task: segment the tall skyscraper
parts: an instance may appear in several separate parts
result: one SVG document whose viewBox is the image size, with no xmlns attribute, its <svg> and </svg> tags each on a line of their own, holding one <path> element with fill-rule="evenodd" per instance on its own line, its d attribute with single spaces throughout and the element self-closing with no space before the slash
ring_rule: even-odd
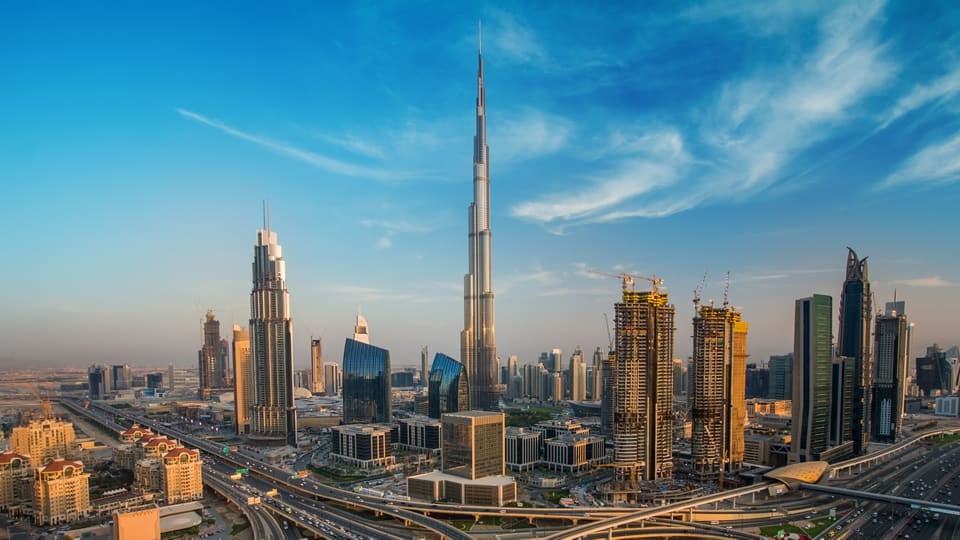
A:
<svg viewBox="0 0 960 540">
<path fill-rule="evenodd" d="M 168 364 L 167 373 L 167 381 L 165 381 L 165 387 L 169 390 L 175 389 L 174 367 L 172 363 Z"/>
<path fill-rule="evenodd" d="M 938 395 L 950 395 L 953 391 L 953 371 L 946 354 L 939 345 L 935 344 L 926 348 L 926 357 L 916 358 L 917 385 L 926 397 L 932 397 Z"/>
<path fill-rule="evenodd" d="M 574 401 L 582 401 L 586 399 L 586 366 L 581 348 L 577 346 L 570 359 L 569 369 L 570 391 L 570 399 Z"/>
<path fill-rule="evenodd" d="M 549 354 L 547 368 L 551 372 L 560 372 L 563 370 L 562 363 L 562 350 L 559 348 L 553 348 Z"/>
<path fill-rule="evenodd" d="M 871 440 L 883 443 L 895 443 L 900 431 L 904 403 L 906 371 L 910 345 L 909 338 L 909 325 L 904 311 L 905 307 L 903 302 L 887 302 L 885 314 L 877 316 L 875 324 L 875 339 L 871 404 Z"/>
<path fill-rule="evenodd" d="M 793 353 L 789 353 L 784 355 L 771 355 L 769 359 L 769 397 L 773 399 L 788 400 L 792 400 L 793 383 Z"/>
<path fill-rule="evenodd" d="M 220 388 L 217 372 L 220 341 L 220 323 L 213 312 L 208 310 L 202 325 L 203 342 L 198 354 L 199 397 L 204 400 L 210 397 L 211 390 Z"/>
<path fill-rule="evenodd" d="M 830 415 L 832 348 L 832 300 L 830 296 L 816 294 L 810 297 L 797 300 L 795 307 L 795 337 L 794 348 L 792 420 L 790 462 L 815 461 L 828 446 Z"/>
<path fill-rule="evenodd" d="M 264 229 L 258 230 L 253 263 L 253 288 L 251 293 L 250 352 L 252 403 L 250 414 L 251 429 L 248 438 L 255 443 L 296 446 L 297 427 L 294 400 L 292 338 L 292 324 L 290 314 L 290 300 L 285 281 L 285 263 L 276 232 L 270 231 L 268 218 Z"/>
<path fill-rule="evenodd" d="M 602 367 L 604 355 L 599 345 L 593 353 L 592 366 L 592 377 L 588 385 L 590 394 L 589 398 L 594 401 L 601 400 L 603 379 L 602 372 Z"/>
<path fill-rule="evenodd" d="M 468 376 L 464 367 L 460 362 L 441 353 L 436 353 L 430 372 L 430 377 L 428 391 L 428 416 L 438 419 L 445 413 L 465 411 L 470 410 Z"/>
<path fill-rule="evenodd" d="M 252 379 L 250 359 L 250 339 L 249 332 L 235 323 L 232 328 L 233 336 L 232 348 L 234 367 L 235 421 L 235 429 L 238 436 L 249 432 L 250 423 L 249 418 L 252 401 Z"/>
<path fill-rule="evenodd" d="M 323 393 L 325 391 L 324 378 L 322 347 L 322 342 L 321 338 L 315 338 L 311 337 L 311 364 L 310 391 L 315 394 Z"/>
<path fill-rule="evenodd" d="M 91 400 L 103 400 L 109 391 L 109 375 L 106 366 L 95 365 L 88 368 L 88 374 L 89 396 Z"/>
<path fill-rule="evenodd" d="M 327 395 L 338 395 L 341 393 L 342 385 L 342 371 L 339 365 L 334 363 L 326 363 L 324 366 L 324 378 L 325 388 L 324 390 Z"/>
<path fill-rule="evenodd" d="M 740 468 L 743 462 L 745 410 L 746 348 L 748 323 L 741 320 L 741 314 L 725 304 L 720 308 L 698 304 L 693 323 L 694 391 L 691 401 L 692 437 L 691 452 L 693 473 L 702 477 L 710 477 L 720 474 L 721 470 L 731 471 Z"/>
<path fill-rule="evenodd" d="M 475 409 L 498 410 L 502 388 L 498 380 L 497 357 L 495 336 L 494 294 L 492 280 L 492 249 L 490 219 L 489 151 L 486 141 L 485 96 L 482 51 L 478 51 L 478 68 L 476 110 L 476 134 L 474 138 L 473 175 L 474 200 L 468 208 L 469 270 L 464 279 L 464 328 L 461 334 L 461 360 L 467 368 L 470 387 L 470 403 Z"/>
<path fill-rule="evenodd" d="M 838 356 L 848 358 L 854 365 L 849 368 L 843 368 L 845 372 L 852 374 L 852 382 L 847 384 L 852 387 L 852 410 L 844 412 L 843 417 L 849 420 L 851 425 L 849 431 L 853 441 L 854 454 L 859 455 L 864 452 L 870 435 L 870 396 L 872 372 L 871 359 L 871 298 L 867 258 L 859 259 L 855 251 L 849 248 L 846 269 L 846 277 L 841 294 L 840 303 L 840 315 L 838 333 Z"/>
<path fill-rule="evenodd" d="M 222 388 L 228 388 L 232 387 L 233 381 L 233 376 L 231 367 L 231 349 L 230 342 L 226 339 L 221 339 L 218 348 L 218 354 L 216 374 L 216 383 Z"/>
<path fill-rule="evenodd" d="M 615 394 L 617 378 L 617 360 L 615 349 L 611 347 L 604 356 L 601 368 L 601 385 L 602 389 L 601 400 L 601 434 L 608 437 L 613 437 L 614 433 L 614 415 L 615 401 L 617 397 Z"/>
<path fill-rule="evenodd" d="M 132 375 L 129 365 L 124 364 L 122 365 L 112 365 L 110 371 L 110 390 L 115 391 L 125 389 L 130 389 L 132 386 Z"/>
<path fill-rule="evenodd" d="M 343 355 L 343 420 L 344 424 L 359 423 L 386 423 L 391 421 L 392 412 L 391 371 L 389 351 L 358 340 L 346 338 Z"/>
<path fill-rule="evenodd" d="M 420 385 L 423 387 L 427 387 L 429 383 L 430 370 L 429 363 L 429 353 L 428 348 L 425 344 L 421 349 L 421 364 Z"/>
<path fill-rule="evenodd" d="M 369 328 L 366 319 L 362 315 L 357 313 L 353 339 L 362 343 L 369 344 Z"/>
<path fill-rule="evenodd" d="M 668 294 L 659 291 L 655 283 L 652 292 L 638 292 L 624 280 L 622 302 L 615 304 L 615 378 L 613 410 L 614 458 L 617 475 L 620 479 L 635 480 L 639 471 L 639 478 L 646 481 L 672 477 L 673 406 L 673 355 L 675 306 L 668 304 Z"/>
</svg>

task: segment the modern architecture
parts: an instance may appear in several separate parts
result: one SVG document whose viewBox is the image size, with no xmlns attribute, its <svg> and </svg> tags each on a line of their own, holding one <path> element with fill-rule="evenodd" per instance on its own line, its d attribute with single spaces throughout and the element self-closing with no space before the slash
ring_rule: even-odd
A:
<svg viewBox="0 0 960 540">
<path fill-rule="evenodd" d="M 871 441 L 883 443 L 895 443 L 899 435 L 904 408 L 906 371 L 910 345 L 909 325 L 904 310 L 903 302 L 887 303 L 885 313 L 876 317 L 874 336 L 875 341 L 874 350 L 871 405 Z"/>
<path fill-rule="evenodd" d="M 832 300 L 830 296 L 816 294 L 810 297 L 796 300 L 795 307 L 794 363 L 791 444 L 790 459 L 791 463 L 820 460 L 820 454 L 828 450 L 830 421 L 832 350 Z"/>
<path fill-rule="evenodd" d="M 391 402 L 390 358 L 389 351 L 355 339 L 347 338 L 345 342 L 343 357 L 343 423 L 349 424 L 391 423 Z"/>
<path fill-rule="evenodd" d="M 852 367 L 843 367 L 843 385 L 848 395 L 852 389 L 852 410 L 845 407 L 841 414 L 833 416 L 839 420 L 839 427 L 833 429 L 837 445 L 852 439 L 854 455 L 861 455 L 865 450 L 870 434 L 870 402 L 872 371 L 871 360 L 871 297 L 867 258 L 859 259 L 853 249 L 848 248 L 846 275 L 840 298 L 840 315 L 837 340 L 837 356 L 843 358 L 843 363 L 852 362 Z M 843 402 L 851 402 L 851 397 L 847 397 Z"/>
<path fill-rule="evenodd" d="M 310 345 L 311 361 L 310 391 L 315 394 L 319 394 L 325 392 L 322 346 L 322 338 L 315 338 L 311 337 Z"/>
<path fill-rule="evenodd" d="M 428 416 L 438 419 L 445 413 L 464 411 L 470 410 L 468 376 L 464 367 L 460 362 L 441 353 L 437 353 L 430 371 L 431 375 L 428 386 Z"/>
</svg>

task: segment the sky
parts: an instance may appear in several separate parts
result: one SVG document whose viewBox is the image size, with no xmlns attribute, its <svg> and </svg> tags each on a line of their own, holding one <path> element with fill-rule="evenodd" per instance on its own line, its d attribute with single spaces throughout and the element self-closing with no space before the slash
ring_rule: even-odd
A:
<svg viewBox="0 0 960 540">
<path fill-rule="evenodd" d="M 212 308 L 225 326 L 248 323 L 253 247 L 266 199 L 287 263 L 297 366 L 308 365 L 310 336 L 323 337 L 326 361 L 339 361 L 358 309 L 369 322 L 372 343 L 390 349 L 393 366 L 418 365 L 420 346 L 457 357 L 463 318 L 462 282 L 467 268 L 467 207 L 471 200 L 478 22 L 482 22 L 490 163 L 498 354 L 534 363 L 540 351 L 606 346 L 605 313 L 611 315 L 621 287 L 617 280 L 590 271 L 661 277 L 677 309 L 675 357 L 691 354 L 692 292 L 707 273 L 703 298 L 721 300 L 729 271 L 729 298 L 750 323 L 749 352 L 753 362 L 791 350 L 794 300 L 816 293 L 832 295 L 837 311 L 848 245 L 867 259 L 877 302 L 904 299 L 915 330 L 913 357 L 930 343 L 960 343 L 960 251 L 957 244 L 960 195 L 960 8 L 953 2 L 801 2 L 770 0 L 757 2 L 131 2 L 25 2 L 5 4 L 0 19 L 0 184 L 3 188 L 6 263 L 0 266 L 0 367 L 85 366 L 95 362 L 195 367 L 204 312 Z"/>
</svg>

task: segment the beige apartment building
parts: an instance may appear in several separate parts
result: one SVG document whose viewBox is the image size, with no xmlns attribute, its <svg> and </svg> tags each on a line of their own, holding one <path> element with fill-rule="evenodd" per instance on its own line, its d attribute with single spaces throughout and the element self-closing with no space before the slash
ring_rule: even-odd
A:
<svg viewBox="0 0 960 540">
<path fill-rule="evenodd" d="M 29 456 L 31 463 L 35 466 L 44 465 L 57 458 L 64 458 L 73 457 L 75 434 L 72 423 L 56 419 L 46 419 L 41 421 L 32 421 L 26 425 L 13 428 L 10 440 L 10 448 L 12 452 Z"/>
<path fill-rule="evenodd" d="M 203 495 L 202 463 L 199 451 L 180 447 L 172 450 L 164 455 L 162 459 L 164 470 L 164 495 L 166 504 L 173 504 L 181 502 L 202 499 Z"/>
<path fill-rule="evenodd" d="M 34 485 L 34 520 L 35 524 L 54 525 L 71 522 L 86 516 L 91 507 L 89 496 L 89 473 L 85 473 L 83 463 L 61 459 L 55 459 L 47 465 L 36 470 Z"/>
<path fill-rule="evenodd" d="M 33 480 L 34 470 L 27 456 L 11 452 L 0 453 L 0 510 L 5 511 L 30 499 L 33 493 Z"/>
</svg>

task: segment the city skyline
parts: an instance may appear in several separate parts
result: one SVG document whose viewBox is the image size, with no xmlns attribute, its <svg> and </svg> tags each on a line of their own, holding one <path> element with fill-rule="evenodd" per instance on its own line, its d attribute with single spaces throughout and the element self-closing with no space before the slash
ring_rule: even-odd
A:
<svg viewBox="0 0 960 540">
<path fill-rule="evenodd" d="M 691 293 L 705 269 L 711 274 L 704 297 L 720 298 L 722 273 L 732 272 L 731 295 L 751 322 L 751 362 L 792 350 L 793 302 L 814 292 L 840 299 L 846 245 L 871 258 L 871 285 L 880 306 L 897 294 L 911 305 L 913 359 L 929 344 L 955 345 L 959 316 L 946 307 L 960 299 L 960 256 L 952 246 L 952 212 L 957 202 L 960 69 L 950 53 L 956 43 L 957 10 L 914 11 L 903 5 L 743 7 L 732 13 L 719 4 L 635 11 L 609 5 L 587 13 L 573 3 L 536 13 L 519 4 L 511 12 L 485 5 L 430 10 L 435 36 L 417 32 L 421 12 L 390 7 L 331 6 L 303 14 L 283 5 L 272 9 L 288 36 L 258 29 L 254 14 L 232 14 L 235 29 L 211 28 L 223 8 L 204 6 L 191 22 L 146 19 L 143 6 L 105 14 L 67 6 L 58 20 L 19 6 L 1 26 L 14 46 L 3 92 L 17 105 L 0 130 L 0 173 L 14 181 L 4 224 L 17 233 L 19 257 L 38 264 L 5 266 L 4 305 L 0 365 L 196 365 L 197 323 L 211 307 L 224 325 L 247 322 L 249 231 L 256 227 L 260 200 L 269 199 L 290 256 L 294 365 L 309 366 L 308 335 L 326 338 L 329 358 L 340 358 L 358 304 L 377 330 L 376 343 L 392 352 L 395 366 L 417 365 L 422 345 L 437 351 L 457 352 L 463 257 L 463 208 L 469 201 L 469 168 L 476 20 L 484 20 L 491 137 L 491 220 L 498 232 L 493 271 L 500 312 L 500 357 L 517 354 L 521 365 L 537 361 L 538 352 L 606 344 L 603 317 L 619 294 L 617 282 L 585 272 L 623 270 L 662 277 L 677 309 L 676 357 L 690 356 Z M 79 39 L 69 51 L 44 41 L 51 31 Z M 705 241 L 702 229 L 722 219 L 726 235 Z M 162 26 L 182 28 L 183 44 L 172 45 Z M 147 350 L 141 343 L 158 332 L 169 338 Z M 116 40 L 144 54 L 131 56 L 111 48 Z M 223 37 L 230 46 L 209 48 L 209 38 Z M 254 47 L 243 42 L 247 31 L 262 38 Z M 550 32 L 561 26 L 570 32 L 561 40 Z M 177 246 L 176 258 L 160 247 Z"/>
</svg>

